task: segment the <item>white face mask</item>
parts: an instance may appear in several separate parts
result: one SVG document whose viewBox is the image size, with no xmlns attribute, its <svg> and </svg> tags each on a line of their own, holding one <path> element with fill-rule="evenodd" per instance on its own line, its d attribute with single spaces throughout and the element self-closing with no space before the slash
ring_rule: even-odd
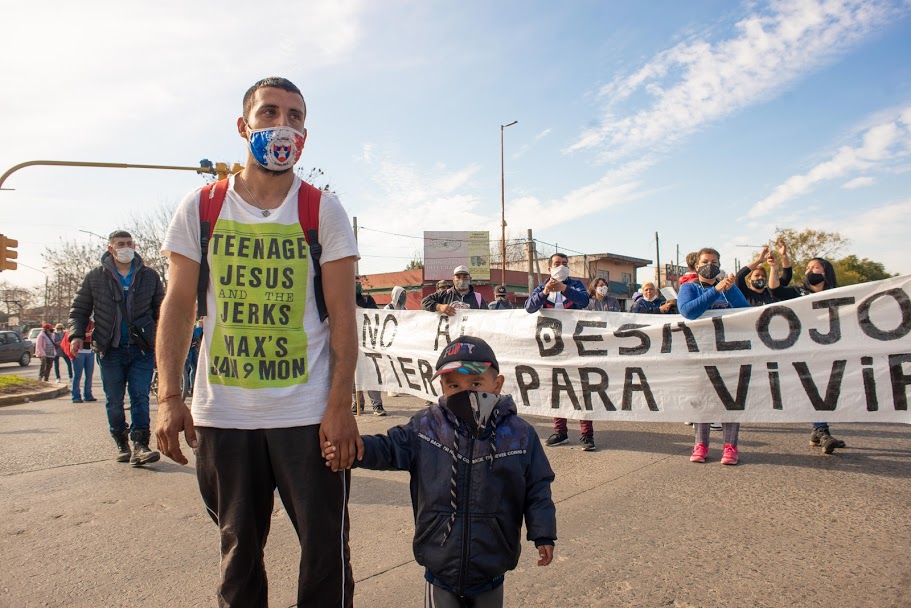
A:
<svg viewBox="0 0 911 608">
<path fill-rule="evenodd" d="M 568 266 L 558 266 L 551 268 L 551 277 L 558 281 L 563 282 L 569 277 L 570 273 Z"/>
<path fill-rule="evenodd" d="M 455 288 L 459 291 L 466 291 L 470 288 L 471 283 L 470 279 L 454 279 L 453 283 Z"/>
<path fill-rule="evenodd" d="M 646 301 L 651 302 L 655 301 L 657 298 L 657 294 L 655 294 L 650 297 L 644 296 L 643 296 Z"/>
<path fill-rule="evenodd" d="M 115 250 L 114 256 L 117 261 L 124 264 L 129 263 L 132 261 L 135 255 L 135 250 L 131 248 L 127 247 L 125 248 L 120 248 Z"/>
<path fill-rule="evenodd" d="M 607 295 L 608 293 L 608 287 L 604 285 L 603 285 L 596 287 L 596 293 L 601 296 L 603 297 Z"/>
</svg>

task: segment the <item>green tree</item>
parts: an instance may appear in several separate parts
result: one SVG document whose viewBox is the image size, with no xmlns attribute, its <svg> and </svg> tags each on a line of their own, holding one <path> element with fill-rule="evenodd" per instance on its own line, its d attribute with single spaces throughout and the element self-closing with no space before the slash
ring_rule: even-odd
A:
<svg viewBox="0 0 911 608">
<path fill-rule="evenodd" d="M 419 251 L 415 251 L 413 254 L 413 257 L 406 266 L 404 270 L 414 270 L 423 269 L 424 265 L 423 260 Z"/>
<path fill-rule="evenodd" d="M 838 283 L 841 286 L 880 280 L 896 276 L 886 271 L 883 264 L 866 258 L 859 259 L 856 255 L 850 255 L 846 257 L 833 262 Z"/>
</svg>

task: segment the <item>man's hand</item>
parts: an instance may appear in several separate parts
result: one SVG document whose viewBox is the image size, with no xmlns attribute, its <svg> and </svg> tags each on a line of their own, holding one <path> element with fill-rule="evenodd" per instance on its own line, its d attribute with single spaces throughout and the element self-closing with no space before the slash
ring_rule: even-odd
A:
<svg viewBox="0 0 911 608">
<path fill-rule="evenodd" d="M 453 316 L 456 314 L 456 310 L 452 306 L 448 304 L 437 304 L 436 308 L 439 313 L 449 316 Z"/>
<path fill-rule="evenodd" d="M 355 458 L 362 461 L 364 454 L 364 445 L 359 433 L 355 419 L 348 405 L 347 398 L 339 405 L 333 405 L 331 401 L 324 414 L 319 433 L 320 437 L 320 444 L 323 448 L 324 458 L 328 455 L 332 457 L 327 465 L 331 466 L 333 472 L 351 468 Z M 329 450 L 335 448 L 333 452 Z"/>
<path fill-rule="evenodd" d="M 192 416 L 189 409 L 184 403 L 180 394 L 169 397 L 163 401 L 159 402 L 156 424 L 156 434 L 158 449 L 169 458 L 178 463 L 184 465 L 188 463 L 180 448 L 179 432 L 184 431 L 187 444 L 192 448 L 196 448 L 198 444 Z"/>
<path fill-rule="evenodd" d="M 767 262 L 769 265 L 773 270 L 777 268 L 778 264 L 778 262 L 777 257 L 776 259 L 774 255 L 769 255 L 767 259 Z"/>
<path fill-rule="evenodd" d="M 782 257 L 786 257 L 788 255 L 787 250 L 787 245 L 783 241 L 779 240 L 777 244 L 777 249 L 779 253 Z"/>
<path fill-rule="evenodd" d="M 542 545 L 537 547 L 540 558 L 537 563 L 538 566 L 547 566 L 552 562 L 554 549 L 553 545 Z"/>
<path fill-rule="evenodd" d="M 728 274 L 726 278 L 720 281 L 716 284 L 715 288 L 720 292 L 728 291 L 734 284 L 735 280 L 735 276 L 732 274 Z"/>
<path fill-rule="evenodd" d="M 543 290 L 544 294 L 549 294 L 555 292 L 563 292 L 566 288 L 565 284 L 553 278 L 551 278 L 545 285 Z"/>
<path fill-rule="evenodd" d="M 78 353 L 82 348 L 84 343 L 83 339 L 73 338 L 70 342 L 70 346 L 71 350 L 74 354 Z"/>
</svg>

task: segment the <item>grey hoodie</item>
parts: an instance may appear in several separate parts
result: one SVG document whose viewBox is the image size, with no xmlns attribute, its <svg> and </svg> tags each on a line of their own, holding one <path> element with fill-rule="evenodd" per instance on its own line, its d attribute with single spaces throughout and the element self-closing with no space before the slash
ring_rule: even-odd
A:
<svg viewBox="0 0 911 608">
<path fill-rule="evenodd" d="M 403 310 L 407 307 L 403 304 L 400 306 L 398 305 L 399 299 L 405 293 L 405 289 L 400 286 L 395 286 L 392 291 L 391 298 L 391 302 L 385 306 L 385 309 Z"/>
</svg>

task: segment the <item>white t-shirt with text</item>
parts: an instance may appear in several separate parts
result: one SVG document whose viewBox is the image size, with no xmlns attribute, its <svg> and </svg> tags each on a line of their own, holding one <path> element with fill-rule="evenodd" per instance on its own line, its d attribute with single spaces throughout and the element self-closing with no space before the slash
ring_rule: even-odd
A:
<svg viewBox="0 0 911 608">
<path fill-rule="evenodd" d="M 265 218 L 261 210 L 246 203 L 234 190 L 235 180 L 231 175 L 228 191 L 207 251 L 210 272 L 203 346 L 200 350 L 192 407 L 195 425 L 239 429 L 283 428 L 321 423 L 329 392 L 329 322 L 320 322 L 314 296 L 312 259 L 298 217 L 298 192 L 301 182 L 296 176 L 284 203 Z M 323 192 L 320 203 L 318 237 L 322 250 L 320 264 L 358 255 L 357 245 L 346 213 L 334 194 Z M 199 204 L 199 189 L 181 201 L 169 226 L 161 251 L 166 254 L 177 253 L 198 262 L 201 258 Z"/>
</svg>

